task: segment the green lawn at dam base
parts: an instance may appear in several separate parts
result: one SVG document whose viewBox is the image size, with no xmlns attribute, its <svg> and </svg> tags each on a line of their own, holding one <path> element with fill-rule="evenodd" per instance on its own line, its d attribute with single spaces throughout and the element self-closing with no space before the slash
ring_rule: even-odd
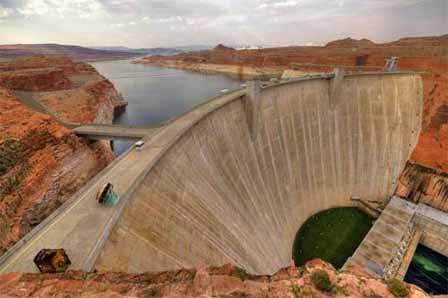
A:
<svg viewBox="0 0 448 298">
<path fill-rule="evenodd" d="M 309 218 L 301 227 L 296 236 L 293 247 L 293 258 L 296 266 L 302 266 L 308 261 L 317 258 L 322 259 L 330 263 L 337 269 L 341 268 L 345 262 L 354 252 L 372 226 L 372 218 L 361 210 L 355 207 L 340 207 L 326 210 L 318 213 Z"/>
</svg>

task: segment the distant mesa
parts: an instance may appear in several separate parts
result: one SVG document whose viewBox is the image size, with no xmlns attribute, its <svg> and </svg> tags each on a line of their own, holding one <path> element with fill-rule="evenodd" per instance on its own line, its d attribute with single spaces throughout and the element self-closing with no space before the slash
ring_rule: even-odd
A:
<svg viewBox="0 0 448 298">
<path fill-rule="evenodd" d="M 235 49 L 231 47 L 228 47 L 222 44 L 218 44 L 214 49 L 214 50 L 221 51 L 235 51 Z"/>
<path fill-rule="evenodd" d="M 377 45 L 373 42 L 367 39 L 359 39 L 359 40 L 348 37 L 348 38 L 332 41 L 326 44 L 326 47 L 340 48 L 349 47 L 354 47 L 352 48 L 361 47 L 369 47 Z"/>
<path fill-rule="evenodd" d="M 70 45 L 50 44 L 15 44 L 11 45 L 0 45 L 0 58 L 9 59 L 14 59 L 39 55 L 63 55 L 76 61 L 88 61 L 105 60 L 126 59 L 138 56 L 136 53 L 121 51 L 116 51 L 102 50 Z"/>
<path fill-rule="evenodd" d="M 174 55 L 182 52 L 184 51 L 174 48 L 165 48 L 161 47 L 155 48 L 135 48 L 121 47 L 114 46 L 110 47 L 96 47 L 91 49 L 93 49 L 105 51 L 109 51 L 122 52 L 132 53 L 138 55 L 156 55 L 165 56 Z"/>
</svg>

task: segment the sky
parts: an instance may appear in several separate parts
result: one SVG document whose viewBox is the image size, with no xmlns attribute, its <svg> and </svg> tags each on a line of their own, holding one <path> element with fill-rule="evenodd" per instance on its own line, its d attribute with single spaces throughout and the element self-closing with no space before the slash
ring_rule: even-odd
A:
<svg viewBox="0 0 448 298">
<path fill-rule="evenodd" d="M 239 0 L 0 0 L 0 44 L 23 43 L 54 43 L 90 46 L 166 47 L 189 45 L 215 45 L 221 43 L 229 45 L 252 45 L 275 46 L 323 44 L 329 41 L 345 37 L 360 38 L 367 38 L 377 42 L 391 41 L 406 36 L 440 35 L 448 33 L 448 0 L 249 0 L 245 1 Z"/>
</svg>

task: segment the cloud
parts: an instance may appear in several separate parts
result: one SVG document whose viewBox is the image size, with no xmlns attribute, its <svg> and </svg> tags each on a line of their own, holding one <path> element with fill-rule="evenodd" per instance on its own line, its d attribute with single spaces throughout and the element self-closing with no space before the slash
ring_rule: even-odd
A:
<svg viewBox="0 0 448 298">
<path fill-rule="evenodd" d="M 97 12 L 101 10 L 102 6 L 101 2 L 94 0 L 67 0 L 63 1 L 57 0 L 29 0 L 22 6 L 17 9 L 19 13 L 23 15 L 28 17 L 33 16 L 57 16 L 61 17 L 70 16 L 78 16 L 82 18 L 87 18 L 91 16 Z"/>
<path fill-rule="evenodd" d="M 150 17 L 154 19 L 161 19 L 176 16 L 194 16 L 198 17 L 203 16 L 214 16 L 219 15 L 224 12 L 218 7 L 220 6 L 212 3 L 212 2 L 201 0 L 111 0 L 99 0 L 107 11 L 112 14 L 118 14 L 128 16 L 133 15 Z"/>
<path fill-rule="evenodd" d="M 215 44 L 219 43 L 240 44 L 290 45 L 310 43 L 324 43 L 328 40 L 350 36 L 358 38 L 365 37 L 378 41 L 391 40 L 406 35 L 425 35 L 446 33 L 446 16 L 448 1 L 443 0 L 253 0 L 65 0 L 0 0 L 0 43 L 11 42 L 54 42 L 87 45 L 122 45 L 139 47 L 180 45 L 189 44 Z"/>
<path fill-rule="evenodd" d="M 14 12 L 14 10 L 13 9 L 6 7 L 2 7 L 4 6 L 0 5 L 0 19 L 7 18 L 13 14 Z"/>
<path fill-rule="evenodd" d="M 298 5 L 298 2 L 296 1 L 287 0 L 285 1 L 279 0 L 281 1 L 266 1 L 258 5 L 257 9 L 267 9 L 276 8 L 289 7 L 293 7 Z"/>
</svg>

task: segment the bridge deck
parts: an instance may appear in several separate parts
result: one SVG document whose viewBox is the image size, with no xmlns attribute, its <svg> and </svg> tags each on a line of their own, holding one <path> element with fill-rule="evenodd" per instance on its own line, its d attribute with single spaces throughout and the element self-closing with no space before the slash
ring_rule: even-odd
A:
<svg viewBox="0 0 448 298">
<path fill-rule="evenodd" d="M 156 132 L 157 128 L 135 128 L 123 127 L 115 125 L 88 124 L 90 125 L 84 125 L 74 128 L 73 132 L 79 136 L 82 136 L 94 139 L 109 139 L 113 138 L 126 139 L 141 139 L 147 136 L 153 135 Z"/>
<path fill-rule="evenodd" d="M 163 127 L 153 135 L 144 139 L 146 144 L 141 150 L 130 149 L 106 168 L 53 214 L 27 235 L 12 248 L 0 258 L 0 272 L 39 272 L 33 262 L 35 256 L 42 248 L 64 248 L 72 263 L 70 269 L 89 271 L 93 269 L 97 257 L 114 224 L 118 219 L 132 195 L 133 191 L 141 182 L 144 177 L 161 156 L 182 134 L 203 117 L 221 106 L 244 95 L 244 91 L 237 91 L 208 102 Z M 116 191 L 122 196 L 120 201 L 115 207 L 105 207 L 98 204 L 95 199 L 97 191 L 107 182 L 112 182 Z"/>
</svg>

